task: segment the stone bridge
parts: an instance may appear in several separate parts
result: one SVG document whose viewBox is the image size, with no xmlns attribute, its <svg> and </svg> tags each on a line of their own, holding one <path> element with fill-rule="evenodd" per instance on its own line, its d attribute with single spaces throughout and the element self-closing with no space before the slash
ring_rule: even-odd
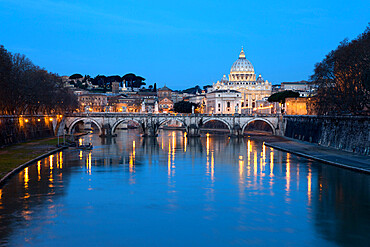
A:
<svg viewBox="0 0 370 247">
<path fill-rule="evenodd" d="M 114 135 L 116 129 L 120 123 L 131 121 L 135 122 L 139 124 L 141 133 L 145 136 L 157 136 L 160 126 L 172 120 L 176 120 L 182 124 L 188 136 L 200 136 L 200 130 L 208 121 L 218 121 L 224 123 L 228 128 L 230 132 L 230 136 L 239 136 L 243 135 L 245 128 L 251 123 L 255 121 L 262 121 L 268 124 L 271 128 L 273 134 L 279 135 L 283 134 L 283 130 L 282 117 L 278 115 L 255 115 L 233 114 L 150 114 L 128 113 L 115 113 L 104 112 L 100 113 L 83 113 L 65 115 L 60 125 L 60 131 L 64 129 L 67 133 L 71 134 L 76 124 L 80 122 L 87 123 L 93 123 L 98 127 L 100 136 L 110 136 Z"/>
</svg>

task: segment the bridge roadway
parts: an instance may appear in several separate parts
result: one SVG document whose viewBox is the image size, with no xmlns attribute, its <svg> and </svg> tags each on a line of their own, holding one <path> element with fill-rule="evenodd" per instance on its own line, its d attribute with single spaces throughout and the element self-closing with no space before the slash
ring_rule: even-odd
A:
<svg viewBox="0 0 370 247">
<path fill-rule="evenodd" d="M 143 136 L 157 136 L 160 126 L 172 120 L 176 120 L 182 124 L 188 136 L 199 136 L 201 127 L 210 121 L 219 121 L 225 124 L 228 128 L 230 132 L 230 136 L 239 136 L 243 135 L 245 128 L 251 123 L 255 121 L 262 121 L 268 124 L 271 128 L 273 134 L 280 135 L 283 133 L 282 115 L 256 115 L 234 114 L 163 114 L 141 113 L 122 113 L 100 112 L 95 112 L 91 113 L 80 113 L 68 114 L 64 116 L 59 126 L 59 131 L 64 130 L 71 135 L 76 124 L 80 122 L 87 123 L 94 123 L 99 129 L 99 134 L 102 136 L 110 136 L 114 135 L 116 129 L 120 123 L 131 121 L 138 123 Z"/>
</svg>

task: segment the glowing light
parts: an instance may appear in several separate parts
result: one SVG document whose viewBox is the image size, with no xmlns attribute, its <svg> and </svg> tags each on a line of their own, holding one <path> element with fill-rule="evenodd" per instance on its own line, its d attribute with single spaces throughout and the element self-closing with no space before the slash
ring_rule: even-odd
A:
<svg viewBox="0 0 370 247">
<path fill-rule="evenodd" d="M 83 143 L 83 141 L 81 137 L 78 141 L 79 141 L 79 145 L 80 147 Z"/>
<path fill-rule="evenodd" d="M 54 155 L 50 155 L 49 157 L 50 169 L 51 171 L 53 168 L 53 159 Z"/>
<path fill-rule="evenodd" d="M 39 119 L 36 121 L 40 122 L 42 120 Z"/>
<path fill-rule="evenodd" d="M 83 153 L 81 149 L 79 155 L 80 160 L 82 160 L 83 156 Z"/>
<path fill-rule="evenodd" d="M 27 119 L 25 119 L 26 124 L 29 120 Z"/>
<path fill-rule="evenodd" d="M 53 118 L 49 118 L 50 121 L 53 121 Z"/>
<path fill-rule="evenodd" d="M 25 189 L 28 189 L 29 176 L 28 171 L 29 168 L 27 166 L 24 170 L 24 185 Z"/>
<path fill-rule="evenodd" d="M 41 179 L 41 161 L 38 161 L 37 165 L 38 175 L 38 181 L 42 180 Z"/>
<path fill-rule="evenodd" d="M 60 162 L 59 160 L 60 168 L 61 170 L 63 166 L 63 155 L 61 151 L 59 154 Z"/>
<path fill-rule="evenodd" d="M 290 153 L 287 153 L 286 169 L 286 189 L 288 193 L 290 190 Z"/>
<path fill-rule="evenodd" d="M 272 177 L 273 176 L 274 164 L 274 154 L 271 150 L 270 155 L 270 176 Z"/>
<path fill-rule="evenodd" d="M 206 140 L 206 148 L 207 156 L 209 156 L 210 142 L 209 137 L 209 133 L 207 133 L 206 136 L 207 137 Z"/>
</svg>

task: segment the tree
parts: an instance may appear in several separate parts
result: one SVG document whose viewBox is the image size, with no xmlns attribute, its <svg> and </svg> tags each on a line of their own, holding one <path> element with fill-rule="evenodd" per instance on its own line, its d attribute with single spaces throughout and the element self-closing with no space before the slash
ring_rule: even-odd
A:
<svg viewBox="0 0 370 247">
<path fill-rule="evenodd" d="M 299 97 L 300 94 L 298 92 L 294 92 L 290 90 L 285 90 L 287 91 L 278 92 L 271 95 L 268 99 L 269 102 L 279 102 L 283 104 L 285 103 L 285 99 L 288 98 L 294 98 Z"/>
<path fill-rule="evenodd" d="M 69 79 L 80 79 L 84 77 L 80 74 L 74 74 L 70 76 Z"/>
<path fill-rule="evenodd" d="M 33 64 L 31 60 L 24 55 L 20 54 L 12 54 L 6 50 L 3 46 L 0 46 L 0 114 L 37 114 L 62 113 L 68 110 L 73 110 L 77 108 L 77 99 L 75 95 L 69 93 L 63 87 L 61 77 L 56 74 L 51 73 Z"/>
<path fill-rule="evenodd" d="M 139 88 L 144 85 L 145 85 L 147 84 L 142 81 L 146 81 L 144 80 L 146 79 L 140 76 L 136 76 L 133 86 L 133 87 L 138 88 Z"/>
<path fill-rule="evenodd" d="M 323 60 L 315 65 L 314 73 L 310 79 L 313 87 L 317 93 L 313 105 L 319 115 L 339 115 L 343 114 L 366 115 L 370 115 L 370 26 L 368 26 L 364 33 L 360 34 L 357 38 L 351 41 L 346 40 L 342 41 L 336 49 L 328 53 Z"/>
<path fill-rule="evenodd" d="M 157 92 L 157 87 L 156 83 L 154 83 L 153 92 Z"/>
<path fill-rule="evenodd" d="M 126 82 L 126 87 L 131 87 L 132 90 L 133 88 L 133 83 L 136 79 L 136 75 L 132 73 L 129 73 L 125 75 L 121 78 Z"/>
<path fill-rule="evenodd" d="M 192 113 L 192 107 L 197 108 L 198 106 L 198 104 L 193 103 L 186 101 L 181 101 L 174 104 L 174 111 L 180 113 Z"/>
</svg>

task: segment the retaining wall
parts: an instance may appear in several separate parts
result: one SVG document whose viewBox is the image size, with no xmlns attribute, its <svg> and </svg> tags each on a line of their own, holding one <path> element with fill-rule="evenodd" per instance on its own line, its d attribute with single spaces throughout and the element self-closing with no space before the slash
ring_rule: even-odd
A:
<svg viewBox="0 0 370 247">
<path fill-rule="evenodd" d="M 362 116 L 284 116 L 283 120 L 284 126 L 284 136 L 309 142 L 316 143 L 320 145 L 353 152 L 365 155 L 370 155 L 370 117 Z"/>
</svg>

